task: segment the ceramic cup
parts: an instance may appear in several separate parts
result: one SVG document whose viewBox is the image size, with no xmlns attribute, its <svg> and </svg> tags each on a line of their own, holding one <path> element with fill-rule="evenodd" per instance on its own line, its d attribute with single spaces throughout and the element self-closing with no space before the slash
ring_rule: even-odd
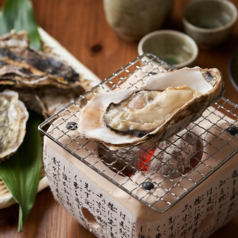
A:
<svg viewBox="0 0 238 238">
<path fill-rule="evenodd" d="M 187 35 L 178 31 L 168 30 L 159 30 L 150 33 L 143 37 L 140 41 L 138 45 L 138 51 L 139 55 L 146 53 L 151 53 L 157 56 L 161 59 L 177 68 L 181 68 L 187 66 L 192 66 L 192 65 L 197 57 L 198 53 L 198 48 L 196 44 L 193 39 L 192 39 Z"/>
<path fill-rule="evenodd" d="M 219 46 L 227 40 L 231 33 L 235 23 L 237 19 L 237 10 L 235 6 L 231 2 L 222 0 L 195 0 L 186 5 L 183 11 L 182 19 L 185 32 L 194 39 L 200 48 L 205 49 L 211 49 Z"/>
<path fill-rule="evenodd" d="M 168 16 L 173 5 L 174 0 L 112 0 L 104 0 L 103 2 L 105 15 L 108 23 L 112 28 L 122 39 L 127 40 L 140 40 L 144 35 L 161 27 Z"/>
</svg>

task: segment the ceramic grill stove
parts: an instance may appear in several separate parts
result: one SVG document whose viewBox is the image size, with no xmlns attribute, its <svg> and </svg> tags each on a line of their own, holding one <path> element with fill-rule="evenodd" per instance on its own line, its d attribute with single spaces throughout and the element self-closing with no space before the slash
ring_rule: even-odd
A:
<svg viewBox="0 0 238 238">
<path fill-rule="evenodd" d="M 208 108 L 199 119 L 188 126 L 183 133 L 178 134 L 172 139 L 152 147 L 130 147 L 117 151 L 111 151 L 98 142 L 81 137 L 77 131 L 77 123 L 80 110 L 97 91 L 108 91 L 123 87 L 137 87 L 137 83 L 144 80 L 149 76 L 166 70 L 172 70 L 172 67 L 151 54 L 147 54 L 137 58 L 105 80 L 97 86 L 42 123 L 39 128 L 41 132 L 45 134 L 44 143 L 44 161 L 47 178 L 55 199 L 81 224 L 98 237 L 108 238 L 113 237 L 159 238 L 190 237 L 209 237 L 212 233 L 231 219 L 238 212 L 238 136 L 237 132 L 238 118 L 238 106 L 224 97 Z M 177 164 L 171 159 L 158 161 L 155 156 L 170 156 L 170 148 L 176 148 L 176 152 L 183 155 L 185 159 Z M 195 141 L 189 142 L 185 136 L 189 133 L 196 141 L 195 145 L 196 149 L 192 152 L 186 149 Z M 189 143 L 182 147 L 178 146 L 177 141 Z"/>
</svg>

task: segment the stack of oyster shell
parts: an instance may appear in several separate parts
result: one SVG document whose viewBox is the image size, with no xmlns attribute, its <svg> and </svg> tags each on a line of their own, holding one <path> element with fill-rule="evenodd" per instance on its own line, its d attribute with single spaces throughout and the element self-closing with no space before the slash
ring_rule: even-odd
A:
<svg viewBox="0 0 238 238">
<path fill-rule="evenodd" d="M 43 45 L 43 51 L 41 52 L 34 49 L 29 46 L 29 41 L 28 34 L 24 31 L 18 32 L 13 31 L 0 37 L 0 109 L 1 113 L 0 120 L 0 128 L 1 132 L 0 141 L 0 161 L 4 160 L 17 151 L 24 138 L 26 130 L 26 124 L 28 117 L 28 109 L 34 110 L 45 118 L 50 116 L 89 89 L 88 83 L 71 67 L 61 60 L 55 55 L 51 53 L 49 48 Z"/>
<path fill-rule="evenodd" d="M 203 69 L 198 67 L 194 67 L 153 74 L 147 74 L 150 76 L 138 87 L 125 88 L 122 84 L 119 90 L 97 93 L 83 108 L 79 116 L 78 129 L 81 136 L 97 141 L 106 149 L 99 151 L 99 155 L 108 164 L 116 159 L 119 171 L 124 167 L 131 168 L 130 173 L 141 168 L 138 164 L 138 158 L 141 159 L 139 150 L 153 146 L 158 147 L 147 166 L 149 171 L 156 171 L 173 178 L 177 176 L 177 172 L 181 175 L 185 170 L 186 166 L 190 167 L 189 158 L 195 155 L 198 150 L 198 138 L 192 134 L 185 131 L 181 132 L 180 139 L 176 138 L 175 134 L 183 130 L 192 122 L 198 119 L 206 109 L 217 101 L 222 95 L 224 91 L 224 83 L 220 71 L 214 68 L 210 69 Z M 118 158 L 124 158 L 123 153 L 126 155 L 126 159 L 120 160 Z M 179 155 L 178 151 L 183 151 Z M 187 144 L 183 142 L 187 140 Z M 136 147 L 140 149 L 132 149 Z M 170 147 L 168 151 L 166 147 Z"/>
</svg>

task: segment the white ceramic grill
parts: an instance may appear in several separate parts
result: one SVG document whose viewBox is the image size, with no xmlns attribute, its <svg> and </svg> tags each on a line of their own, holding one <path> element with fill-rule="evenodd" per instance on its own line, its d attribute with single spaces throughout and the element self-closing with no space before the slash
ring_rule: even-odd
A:
<svg viewBox="0 0 238 238">
<path fill-rule="evenodd" d="M 216 103 L 208 108 L 199 119 L 189 125 L 185 130 L 186 134 L 179 134 L 172 140 L 165 141 L 166 146 L 159 145 L 151 147 L 128 147 L 116 152 L 111 151 L 100 143 L 80 136 L 77 132 L 77 119 L 81 109 L 97 91 L 108 91 L 123 87 L 137 87 L 138 83 L 144 80 L 149 76 L 160 71 L 176 69 L 170 65 L 151 54 L 145 54 L 135 59 L 92 89 L 45 121 L 39 126 L 39 130 L 45 135 L 45 162 L 46 174 L 53 193 L 57 201 L 62 205 L 83 225 L 99 237 L 144 237 L 141 235 L 148 235 L 148 237 L 193 237 L 207 237 L 226 221 L 234 215 L 238 209 L 237 205 L 232 205 L 238 198 L 236 191 L 234 172 L 238 164 L 229 161 L 237 157 L 238 147 L 237 129 L 238 117 L 238 105 L 225 98 L 221 99 Z M 196 138 L 195 149 L 191 155 L 185 147 L 178 148 L 178 140 L 186 142 L 187 147 L 194 143 L 193 139 L 189 143 L 185 138 L 188 133 Z M 186 159 L 174 166 L 173 156 L 168 148 L 176 147 L 176 153 L 185 155 Z M 151 213 L 152 220 L 144 221 L 138 211 L 132 212 L 139 207 L 146 213 Z M 166 157 L 171 158 L 158 163 L 159 169 L 154 169 L 152 164 L 158 162 L 158 157 Z M 125 205 L 132 197 L 136 204 L 134 209 L 132 204 L 131 210 Z M 222 179 L 214 175 L 217 170 L 224 174 Z M 107 201 L 107 209 L 101 210 L 103 206 L 103 200 Z M 123 221 L 121 214 L 127 214 L 127 219 Z M 230 185 L 223 189 L 222 182 Z M 209 199 L 212 200 L 213 206 L 209 208 Z M 80 180 L 73 181 L 77 176 L 81 176 Z M 232 168 L 227 169 L 228 163 L 232 164 Z M 134 77 L 133 82 L 126 79 Z M 105 184 L 96 183 L 102 180 Z M 154 156 L 155 150 L 160 151 Z M 228 212 L 232 206 L 236 207 Z M 190 217 L 190 223 L 186 220 Z M 97 205 L 100 200 L 101 206 Z M 210 178 L 211 182 L 206 181 Z M 222 168 L 226 169 L 221 172 Z"/>
</svg>

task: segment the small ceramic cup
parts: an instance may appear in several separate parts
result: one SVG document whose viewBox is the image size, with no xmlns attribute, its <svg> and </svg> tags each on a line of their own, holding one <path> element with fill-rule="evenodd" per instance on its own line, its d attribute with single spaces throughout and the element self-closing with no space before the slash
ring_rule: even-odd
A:
<svg viewBox="0 0 238 238">
<path fill-rule="evenodd" d="M 138 45 L 138 54 L 141 55 L 145 53 L 151 53 L 157 56 L 162 60 L 172 65 L 177 68 L 181 68 L 187 66 L 191 66 L 194 62 L 197 57 L 198 53 L 198 48 L 196 44 L 193 39 L 192 39 L 187 35 L 178 31 L 170 30 L 159 30 L 150 33 L 144 36 L 140 41 Z"/>
<path fill-rule="evenodd" d="M 186 33 L 194 39 L 200 48 L 205 49 L 210 49 L 215 48 L 219 46 L 227 40 L 231 33 L 235 23 L 237 19 L 237 10 L 235 6 L 231 2 L 222 0 L 195 0 L 186 5 L 183 11 L 182 18 L 184 29 Z"/>
</svg>

